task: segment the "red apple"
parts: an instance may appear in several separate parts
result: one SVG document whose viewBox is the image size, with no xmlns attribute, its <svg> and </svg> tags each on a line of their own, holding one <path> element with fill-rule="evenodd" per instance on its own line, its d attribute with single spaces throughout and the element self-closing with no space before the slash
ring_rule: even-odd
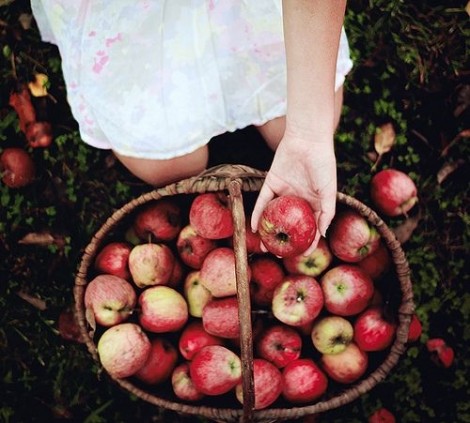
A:
<svg viewBox="0 0 470 423">
<path fill-rule="evenodd" d="M 407 342 L 415 342 L 419 340 L 421 336 L 422 332 L 422 325 L 416 313 L 412 315 L 412 317 L 410 323 Z"/>
<path fill-rule="evenodd" d="M 128 260 L 132 246 L 126 242 L 115 241 L 109 243 L 102 248 L 97 255 L 94 262 L 94 266 L 97 272 L 115 275 L 127 280 L 129 280 L 131 276 L 129 271 Z"/>
<path fill-rule="evenodd" d="M 195 387 L 190 376 L 189 369 L 189 363 L 185 362 L 176 366 L 172 373 L 171 380 L 173 391 L 178 398 L 187 401 L 197 401 L 203 398 L 204 394 L 198 391 Z"/>
<path fill-rule="evenodd" d="M 332 314 L 343 316 L 351 316 L 359 313 L 367 307 L 372 299 L 374 294 L 374 285 L 372 279 L 361 269 L 358 266 L 349 264 L 339 264 L 326 272 L 322 277 L 320 281 L 323 292 L 325 304 L 325 308 Z"/>
<path fill-rule="evenodd" d="M 324 373 L 315 363 L 311 358 L 299 358 L 289 363 L 282 371 L 283 385 L 282 396 L 288 401 L 294 403 L 307 403 L 319 398 L 326 392 L 328 385 L 328 379 Z"/>
<path fill-rule="evenodd" d="M 233 233 L 233 227 L 232 214 L 228 197 L 223 191 L 218 192 L 209 192 L 200 194 L 196 196 L 191 204 L 189 214 L 189 220 L 191 225 L 200 236 L 210 239 L 221 239 L 230 237 Z"/>
<path fill-rule="evenodd" d="M 208 253 L 217 247 L 216 240 L 205 238 L 198 234 L 192 226 L 189 224 L 182 228 L 178 236 L 176 246 L 182 262 L 193 269 L 200 269 L 204 260 Z"/>
<path fill-rule="evenodd" d="M 321 354 L 335 354 L 345 350 L 347 346 L 353 340 L 354 334 L 353 326 L 350 321 L 340 316 L 330 315 L 315 321 L 311 333 L 311 338 L 314 346 Z"/>
<path fill-rule="evenodd" d="M 373 252 L 365 257 L 356 264 L 368 274 L 374 281 L 379 279 L 385 275 L 389 271 L 392 264 L 392 260 L 389 252 L 387 248 L 382 241 L 380 242 L 378 248 Z"/>
<path fill-rule="evenodd" d="M 368 364 L 368 357 L 367 353 L 363 351 L 353 342 L 351 341 L 343 351 L 336 354 L 323 354 L 320 360 L 322 367 L 329 377 L 339 383 L 348 384 L 355 382 L 366 372 Z"/>
<path fill-rule="evenodd" d="M 266 306 L 271 305 L 273 296 L 274 290 L 279 283 L 281 283 L 285 275 L 282 266 L 271 256 L 257 256 L 250 262 L 251 278 L 250 285 L 251 297 L 254 303 L 261 306 Z"/>
<path fill-rule="evenodd" d="M 97 349 L 100 361 L 105 370 L 112 376 L 116 378 L 123 378 L 128 377 L 136 373 L 146 362 L 151 350 L 151 343 L 147 336 L 140 326 L 134 323 L 121 323 L 107 329 L 101 336 L 97 345 Z"/>
<path fill-rule="evenodd" d="M 176 238 L 182 227 L 182 223 L 181 208 L 171 199 L 167 198 L 163 198 L 152 202 L 142 207 L 135 216 L 132 226 L 136 235 L 143 241 L 170 241 Z"/>
<path fill-rule="evenodd" d="M 133 286 L 124 279 L 114 275 L 102 274 L 92 279 L 85 288 L 84 301 L 85 308 L 93 313 L 94 320 L 99 324 L 107 327 L 115 325 L 124 321 L 133 313 L 137 300 L 137 296 Z"/>
<path fill-rule="evenodd" d="M 381 407 L 373 412 L 369 417 L 368 419 L 368 423 L 395 423 L 396 421 L 395 417 L 390 411 L 385 408 Z"/>
<path fill-rule="evenodd" d="M 175 258 L 171 250 L 166 244 L 158 243 L 146 243 L 134 246 L 129 255 L 129 269 L 134 283 L 140 288 L 144 288 L 148 286 L 159 285 L 167 285 L 172 274 L 175 261 Z"/>
<path fill-rule="evenodd" d="M 414 182 L 408 174 L 394 169 L 384 169 L 375 174 L 372 178 L 370 185 L 370 190 L 371 198 L 378 211 L 389 217 L 393 217 L 405 214 L 418 202 L 417 188 Z"/>
<path fill-rule="evenodd" d="M 283 262 L 284 266 L 288 273 L 293 274 L 302 274 L 315 277 L 324 272 L 330 265 L 333 259 L 333 256 L 328 245 L 326 239 L 322 237 L 319 240 L 317 247 L 308 255 L 300 254 L 290 257 L 284 257 Z"/>
<path fill-rule="evenodd" d="M 151 340 L 151 349 L 147 359 L 143 366 L 133 375 L 140 380 L 148 384 L 159 384 L 169 379 L 178 360 L 178 351 L 169 341 L 160 337 L 158 337 Z"/>
<path fill-rule="evenodd" d="M 2 182 L 7 186 L 11 188 L 20 188 L 28 185 L 33 182 L 36 172 L 36 168 L 33 160 L 29 154 L 24 149 L 15 147 L 12 147 L 4 149 L 0 156 L 0 173 L 2 178 Z"/>
<path fill-rule="evenodd" d="M 240 324 L 238 312 L 238 301 L 236 296 L 230 296 L 232 297 L 216 298 L 206 304 L 202 313 L 202 321 L 204 328 L 209 334 L 223 338 L 237 339 L 240 334 Z"/>
<path fill-rule="evenodd" d="M 299 358 L 302 350 L 302 339 L 297 330 L 292 327 L 280 324 L 276 324 L 262 331 L 261 332 L 256 342 L 256 350 L 260 358 L 263 358 L 271 362 L 279 368 L 283 368 L 290 362 Z"/>
<path fill-rule="evenodd" d="M 269 252 L 279 257 L 285 257 L 294 256 L 303 253 L 312 243 L 315 237 L 317 228 L 314 212 L 308 201 L 300 197 L 292 195 L 284 195 L 272 199 L 266 206 L 262 213 L 258 230 L 263 244 Z"/>
<path fill-rule="evenodd" d="M 166 285 L 173 288 L 177 288 L 178 289 L 182 284 L 185 278 L 185 271 L 182 264 L 181 263 L 177 258 L 173 256 L 174 258 L 174 264 L 173 269 Z"/>
<path fill-rule="evenodd" d="M 447 345 L 446 341 L 441 338 L 430 338 L 426 343 L 426 348 L 431 354 L 431 360 L 439 366 L 441 366 L 445 368 L 449 368 L 452 364 L 454 359 L 454 352 L 453 348 Z"/>
<path fill-rule="evenodd" d="M 186 301 L 180 293 L 171 287 L 163 286 L 155 286 L 146 289 L 140 294 L 139 299 L 140 310 L 139 321 L 142 327 L 147 330 L 155 333 L 174 332 L 180 330 L 186 323 L 188 319 L 188 309 Z"/>
<path fill-rule="evenodd" d="M 337 213 L 334 218 L 329 229 L 328 238 L 331 251 L 336 257 L 345 262 L 352 263 L 359 262 L 378 248 L 380 240 L 380 235 L 374 226 L 355 210 L 349 209 Z"/>
<path fill-rule="evenodd" d="M 178 348 L 182 356 L 187 360 L 192 360 L 195 354 L 203 347 L 209 345 L 223 345 L 223 340 L 219 337 L 210 334 L 205 330 L 201 320 L 196 320 L 187 325 L 182 331 L 178 343 Z"/>
<path fill-rule="evenodd" d="M 390 346 L 394 339 L 396 330 L 396 324 L 387 320 L 384 316 L 381 308 L 376 306 L 377 307 L 370 307 L 357 316 L 354 326 L 354 340 L 358 346 L 360 348 L 364 351 L 380 351 L 385 349 Z"/>
<path fill-rule="evenodd" d="M 273 295 L 272 306 L 273 315 L 280 321 L 291 326 L 302 326 L 314 320 L 320 312 L 324 304 L 324 300 L 322 290 L 319 284 L 313 277 L 302 275 L 288 275 L 276 288 Z"/>
<path fill-rule="evenodd" d="M 208 289 L 201 283 L 200 275 L 200 271 L 192 271 L 187 274 L 184 283 L 183 289 L 184 295 L 188 304 L 188 310 L 190 315 L 194 317 L 202 317 L 202 312 L 206 304 L 213 299 L 212 295 Z"/>
<path fill-rule="evenodd" d="M 255 358 L 253 362 L 254 400 L 254 409 L 258 410 L 267 408 L 277 400 L 281 393 L 283 388 L 283 381 L 281 372 L 278 368 L 268 361 L 260 358 Z M 241 382 L 235 387 L 236 397 L 242 405 L 243 403 L 243 386 Z"/>
<path fill-rule="evenodd" d="M 259 233 L 260 232 L 253 232 L 251 229 L 251 225 L 248 219 L 247 218 L 246 227 L 246 245 L 247 253 L 250 254 L 263 254 L 264 252 L 261 247 L 261 239 Z"/>
<path fill-rule="evenodd" d="M 242 374 L 241 363 L 240 357 L 231 350 L 223 346 L 217 345 L 203 347 L 196 355 L 190 363 L 190 376 L 196 389 L 201 392 L 207 395 L 220 395 L 228 392 L 233 389 L 240 382 Z"/>
</svg>

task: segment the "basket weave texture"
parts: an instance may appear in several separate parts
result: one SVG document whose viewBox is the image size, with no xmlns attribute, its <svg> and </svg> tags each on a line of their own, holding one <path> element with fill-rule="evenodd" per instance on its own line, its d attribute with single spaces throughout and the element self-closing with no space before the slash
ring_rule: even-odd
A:
<svg viewBox="0 0 470 423">
<path fill-rule="evenodd" d="M 227 191 L 231 202 L 234 227 L 233 243 L 236 261 L 237 295 L 239 303 L 240 335 L 240 347 L 242 363 L 242 376 L 244 404 L 238 408 L 227 408 L 215 406 L 195 405 L 165 399 L 143 389 L 128 379 L 111 378 L 116 383 L 141 399 L 162 408 L 185 414 L 202 416 L 219 422 L 280 422 L 326 411 L 348 404 L 370 390 L 386 378 L 406 349 L 408 331 L 414 306 L 409 267 L 404 252 L 394 234 L 380 217 L 366 205 L 354 198 L 342 193 L 337 193 L 337 202 L 358 211 L 380 234 L 392 258 L 401 294 L 401 300 L 398 310 L 398 323 L 395 340 L 381 364 L 364 378 L 333 396 L 308 405 L 285 408 L 270 408 L 262 410 L 254 410 L 252 326 L 245 230 L 245 214 L 243 200 L 243 193 L 260 191 L 266 173 L 243 165 L 221 165 L 210 169 L 199 175 L 146 193 L 132 200 L 113 213 L 98 230 L 84 250 L 76 275 L 74 289 L 75 311 L 80 329 L 88 349 L 94 360 L 99 361 L 96 344 L 87 319 L 84 303 L 84 293 L 89 280 L 89 275 L 95 258 L 107 237 L 126 217 L 145 204 L 169 196 L 220 191 Z"/>
</svg>

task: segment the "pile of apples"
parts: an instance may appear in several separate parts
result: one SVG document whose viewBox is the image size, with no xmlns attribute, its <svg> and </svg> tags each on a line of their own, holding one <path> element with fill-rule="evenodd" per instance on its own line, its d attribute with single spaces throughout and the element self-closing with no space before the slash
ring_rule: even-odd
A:
<svg viewBox="0 0 470 423">
<path fill-rule="evenodd" d="M 242 370 L 232 214 L 228 193 L 220 191 L 183 196 L 164 197 L 141 206 L 117 235 L 99 247 L 83 297 L 87 320 L 94 329 L 97 351 L 102 366 L 113 378 L 128 378 L 154 392 L 170 392 L 177 400 L 199 404 L 210 397 L 230 398 L 243 404 Z M 246 248 L 248 255 L 248 275 L 253 322 L 253 351 L 254 409 L 262 409 L 273 405 L 308 404 L 325 396 L 335 386 L 340 389 L 357 381 L 372 369 L 373 355 L 387 350 L 396 338 L 397 321 L 388 315 L 380 287 L 383 282 L 398 284 L 390 277 L 392 260 L 378 232 L 365 218 L 352 208 L 339 207 L 326 238 L 321 237 L 316 248 L 308 251 L 317 231 L 313 210 L 306 201 L 297 196 L 280 196 L 271 201 L 263 212 L 258 232 L 253 233 L 249 227 L 250 214 L 246 212 Z"/>
</svg>

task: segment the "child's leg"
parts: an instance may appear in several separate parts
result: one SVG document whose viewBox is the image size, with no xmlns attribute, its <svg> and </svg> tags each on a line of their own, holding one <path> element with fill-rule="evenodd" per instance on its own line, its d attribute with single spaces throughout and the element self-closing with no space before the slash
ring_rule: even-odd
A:
<svg viewBox="0 0 470 423">
<path fill-rule="evenodd" d="M 166 185 L 182 179 L 194 176 L 206 169 L 208 160 L 208 147 L 204 146 L 193 152 L 177 158 L 165 160 L 144 159 L 125 156 L 115 153 L 116 156 L 127 169 L 138 178 L 149 184 L 157 187 Z"/>
<path fill-rule="evenodd" d="M 275 151 L 284 134 L 285 128 L 285 116 L 283 116 L 269 121 L 265 124 L 257 127 L 257 128 L 270 148 Z M 335 128 L 338 126 L 341 114 L 343 103 L 343 86 L 340 86 L 335 94 Z"/>
</svg>

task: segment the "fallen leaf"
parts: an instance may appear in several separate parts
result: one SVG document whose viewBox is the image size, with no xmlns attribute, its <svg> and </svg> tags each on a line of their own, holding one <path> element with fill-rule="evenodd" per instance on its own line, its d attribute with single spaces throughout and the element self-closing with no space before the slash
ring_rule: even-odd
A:
<svg viewBox="0 0 470 423">
<path fill-rule="evenodd" d="M 18 19 L 21 25 L 24 30 L 27 30 L 31 28 L 32 16 L 32 14 L 28 13 L 21 13 Z"/>
<path fill-rule="evenodd" d="M 470 1 L 468 1 L 466 6 L 465 9 L 468 15 L 470 16 Z"/>
<path fill-rule="evenodd" d="M 81 343 L 85 343 L 85 338 L 82 333 L 74 312 L 71 307 L 67 307 L 61 311 L 58 320 L 58 328 L 60 336 L 64 339 L 69 341 L 73 341 Z"/>
<path fill-rule="evenodd" d="M 17 295 L 24 300 L 35 307 L 36 308 L 42 311 L 46 310 L 47 306 L 45 301 L 37 297 L 31 295 L 22 290 L 18 292 L 17 291 Z"/>
<path fill-rule="evenodd" d="M 463 130 L 459 133 L 456 136 L 442 151 L 441 153 L 441 157 L 443 157 L 447 155 L 451 147 L 458 141 L 463 138 L 469 138 L 470 136 L 470 129 L 466 129 L 464 130 Z"/>
<path fill-rule="evenodd" d="M 57 244 L 56 238 L 51 233 L 45 232 L 33 232 L 28 234 L 18 241 L 19 244 L 30 245 L 49 246 L 47 245 Z"/>
<path fill-rule="evenodd" d="M 28 87 L 30 91 L 32 96 L 37 97 L 43 97 L 48 95 L 47 88 L 49 80 L 48 79 L 47 75 L 46 75 L 42 73 L 37 73 L 35 76 L 35 80 L 31 82 L 28 83 Z"/>
<path fill-rule="evenodd" d="M 374 145 L 375 149 L 379 156 L 390 151 L 393 146 L 395 142 L 396 136 L 394 128 L 392 123 L 386 123 L 379 127 L 376 131 L 374 139 Z"/>
<path fill-rule="evenodd" d="M 392 229 L 392 231 L 395 235 L 398 241 L 403 244 L 408 241 L 417 227 L 421 218 L 420 214 L 406 219 L 402 224 Z"/>
<path fill-rule="evenodd" d="M 443 181 L 450 175 L 461 166 L 466 162 L 462 159 L 460 159 L 455 162 L 449 163 L 445 163 L 438 172 L 437 175 L 437 180 L 438 184 L 442 184 Z"/>
</svg>

